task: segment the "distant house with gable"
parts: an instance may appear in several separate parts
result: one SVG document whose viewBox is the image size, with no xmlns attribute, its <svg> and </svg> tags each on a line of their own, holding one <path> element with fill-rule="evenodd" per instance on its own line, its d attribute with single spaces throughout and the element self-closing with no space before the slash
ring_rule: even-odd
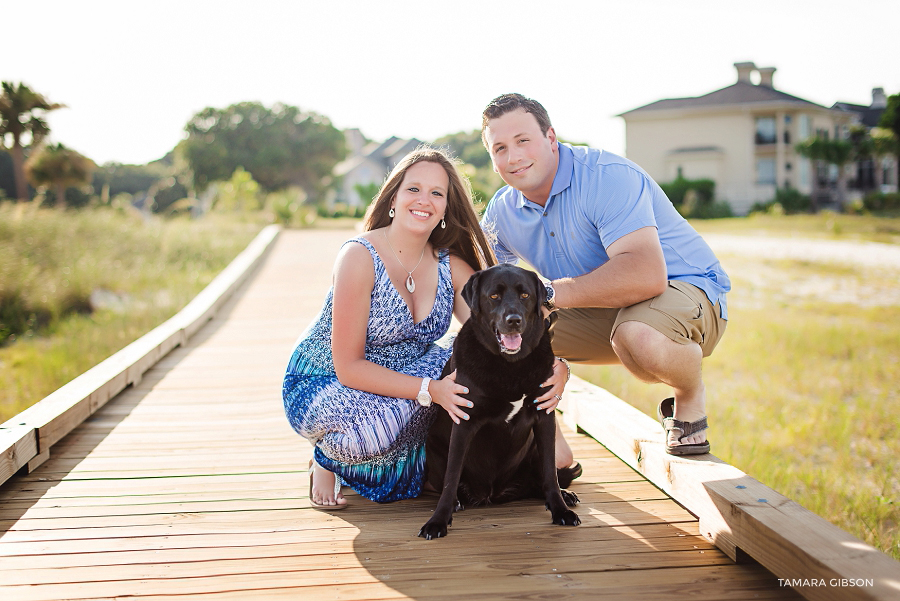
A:
<svg viewBox="0 0 900 601">
<path fill-rule="evenodd" d="M 812 136 L 845 137 L 852 118 L 851 113 L 823 106 L 775 89 L 773 83 L 774 67 L 759 68 L 752 62 L 735 63 L 738 78 L 734 84 L 701 96 L 660 100 L 620 114 L 626 125 L 626 156 L 643 168 L 658 182 L 669 182 L 680 176 L 690 179 L 708 178 L 716 181 L 716 199 L 727 201 L 736 214 L 746 214 L 754 203 L 772 200 L 778 187 L 795 188 L 808 195 L 813 189 L 811 162 L 794 151 L 795 144 Z M 758 84 L 751 80 L 754 73 L 759 77 Z"/>
<path fill-rule="evenodd" d="M 350 156 L 335 167 L 334 174 L 342 180 L 333 202 L 344 203 L 351 207 L 367 206 L 372 198 L 360 198 L 356 185 L 382 184 L 387 175 L 403 157 L 422 143 L 419 139 L 401 139 L 393 136 L 381 143 L 373 142 L 366 144 L 364 138 L 358 128 L 344 131 Z"/>
<path fill-rule="evenodd" d="M 889 155 L 874 157 L 870 157 L 857 162 L 849 183 L 849 189 L 863 195 L 872 192 L 880 192 L 889 193 L 898 191 L 897 172 L 897 157 Z M 887 97 L 883 88 L 872 88 L 872 99 L 871 104 L 867 106 L 844 102 L 836 102 L 831 108 L 850 114 L 851 119 L 851 125 L 861 127 L 870 132 L 874 128 L 878 127 L 882 115 L 887 107 Z"/>
</svg>

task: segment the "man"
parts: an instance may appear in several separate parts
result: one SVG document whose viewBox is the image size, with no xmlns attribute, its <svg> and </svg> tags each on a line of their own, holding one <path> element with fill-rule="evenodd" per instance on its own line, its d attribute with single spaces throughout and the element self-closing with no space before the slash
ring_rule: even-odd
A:
<svg viewBox="0 0 900 601">
<path fill-rule="evenodd" d="M 552 331 L 555 354 L 572 361 L 599 364 L 620 363 L 643 382 L 664 382 L 673 389 L 673 397 L 661 402 L 658 413 L 666 431 L 666 451 L 676 456 L 709 453 L 701 361 L 717 344 L 727 324 L 726 293 L 731 289 L 730 280 L 701 236 L 680 216 L 658 185 L 634 162 L 604 151 L 559 143 L 544 106 L 519 94 L 505 94 L 491 101 L 483 113 L 482 138 L 497 173 L 508 184 L 495 194 L 484 214 L 482 225 L 494 238 L 494 249 L 500 262 L 526 261 L 551 280 L 548 284 L 548 309 L 556 311 Z"/>
</svg>

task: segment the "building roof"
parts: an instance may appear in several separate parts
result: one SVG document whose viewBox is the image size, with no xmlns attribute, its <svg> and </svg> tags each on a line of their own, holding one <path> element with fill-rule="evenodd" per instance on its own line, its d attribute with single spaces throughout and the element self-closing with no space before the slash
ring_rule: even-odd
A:
<svg viewBox="0 0 900 601">
<path fill-rule="evenodd" d="M 881 107 L 877 108 L 870 106 L 859 105 L 843 102 L 836 102 L 832 108 L 843 111 L 857 113 L 860 119 L 860 123 L 868 127 L 877 127 L 885 108 Z"/>
<path fill-rule="evenodd" d="M 367 162 L 372 163 L 388 172 L 402 157 L 397 154 L 404 155 L 423 143 L 416 138 L 408 139 L 403 139 L 392 136 L 383 142 L 371 142 L 362 149 L 361 154 L 351 156 L 335 166 L 334 171 L 335 175 L 345 175 Z"/>
<path fill-rule="evenodd" d="M 823 108 L 827 108 L 810 101 L 782 92 L 771 87 L 739 81 L 729 86 L 698 97 L 677 98 L 660 100 L 625 112 L 618 116 L 623 116 L 639 112 L 673 109 L 708 107 L 761 103 L 782 102 Z"/>
</svg>

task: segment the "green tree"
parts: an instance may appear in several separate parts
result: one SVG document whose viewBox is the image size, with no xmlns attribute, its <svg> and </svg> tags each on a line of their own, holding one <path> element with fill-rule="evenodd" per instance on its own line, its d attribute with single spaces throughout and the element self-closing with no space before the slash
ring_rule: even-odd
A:
<svg viewBox="0 0 900 601">
<path fill-rule="evenodd" d="M 819 137 L 814 137 L 799 143 L 795 147 L 798 153 L 814 162 L 811 201 L 813 211 L 818 210 L 817 193 L 819 164 L 836 165 L 838 169 L 837 194 L 838 207 L 843 208 L 846 200 L 846 183 L 845 166 L 854 159 L 854 146 L 850 141 L 839 139 L 829 140 Z"/>
<path fill-rule="evenodd" d="M 79 153 L 60 144 L 42 147 L 26 161 L 24 168 L 26 176 L 35 187 L 42 186 L 48 186 L 53 187 L 56 193 L 56 206 L 61 209 L 65 209 L 65 190 L 70 187 L 89 183 L 95 166 L 93 162 Z"/>
<path fill-rule="evenodd" d="M 469 132 L 460 132 L 444 136 L 435 140 L 433 145 L 448 147 L 453 155 L 464 163 L 462 171 L 470 181 L 475 198 L 476 207 L 483 207 L 490 199 L 496 190 L 504 185 L 502 179 L 494 172 L 490 157 L 481 140 L 480 130 L 473 130 Z"/>
<path fill-rule="evenodd" d="M 434 146 L 447 147 L 451 150 L 452 155 L 465 163 L 473 166 L 477 169 L 486 168 L 491 168 L 491 164 L 490 155 L 484 147 L 481 140 L 481 135 L 479 130 L 473 130 L 469 132 L 460 132 L 443 136 L 434 141 Z"/>
<path fill-rule="evenodd" d="M 887 101 L 887 105 L 880 119 L 879 126 L 892 131 L 899 141 L 900 139 L 900 94 L 896 94 L 888 97 Z"/>
<path fill-rule="evenodd" d="M 195 115 L 185 127 L 188 137 L 183 146 L 184 155 L 193 173 L 193 184 L 202 191 L 210 182 L 228 180 L 239 166 L 245 169 L 264 190 L 271 191 L 282 189 L 292 185 L 302 187 L 312 198 L 320 194 L 330 183 L 330 175 L 334 166 L 346 156 L 346 148 L 343 134 L 333 126 L 326 117 L 288 105 L 276 104 L 270 109 L 256 102 L 243 102 L 224 109 L 207 108 Z"/>
<path fill-rule="evenodd" d="M 900 94 L 888 96 L 887 105 L 880 119 L 879 126 L 893 133 L 893 143 L 884 142 L 882 148 L 886 148 L 895 155 L 898 171 L 898 181 L 900 181 Z"/>
<path fill-rule="evenodd" d="M 35 92 L 21 82 L 17 85 L 4 81 L 0 95 L 0 147 L 9 147 L 13 162 L 13 169 L 18 201 L 28 201 L 28 193 L 24 168 L 26 141 L 30 147 L 36 147 L 49 132 L 49 127 L 43 117 L 49 111 L 64 107 L 62 104 L 51 103 L 39 93 Z"/>
</svg>

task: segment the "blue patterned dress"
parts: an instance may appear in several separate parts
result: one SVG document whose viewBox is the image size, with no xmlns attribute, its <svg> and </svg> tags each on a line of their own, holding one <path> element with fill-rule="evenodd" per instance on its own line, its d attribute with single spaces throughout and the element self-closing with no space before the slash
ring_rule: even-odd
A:
<svg viewBox="0 0 900 601">
<path fill-rule="evenodd" d="M 425 462 L 424 443 L 428 428 L 440 407 L 423 408 L 415 400 L 386 397 L 342 386 L 335 374 L 331 345 L 333 288 L 328 292 L 322 311 L 301 336 L 291 357 L 283 383 L 283 398 L 286 415 L 292 427 L 314 445 L 315 460 L 360 494 L 374 501 L 386 502 L 415 497 L 421 492 Z M 375 275 L 365 345 L 365 359 L 395 371 L 419 377 L 438 378 L 452 350 L 434 343 L 448 331 L 451 320 L 454 297 L 448 250 L 442 249 L 439 254 L 439 275 L 436 299 L 429 316 L 416 324 L 407 305 L 391 281 L 383 262 L 370 241 L 360 237 L 347 241 L 363 244 L 373 257 Z"/>
</svg>

